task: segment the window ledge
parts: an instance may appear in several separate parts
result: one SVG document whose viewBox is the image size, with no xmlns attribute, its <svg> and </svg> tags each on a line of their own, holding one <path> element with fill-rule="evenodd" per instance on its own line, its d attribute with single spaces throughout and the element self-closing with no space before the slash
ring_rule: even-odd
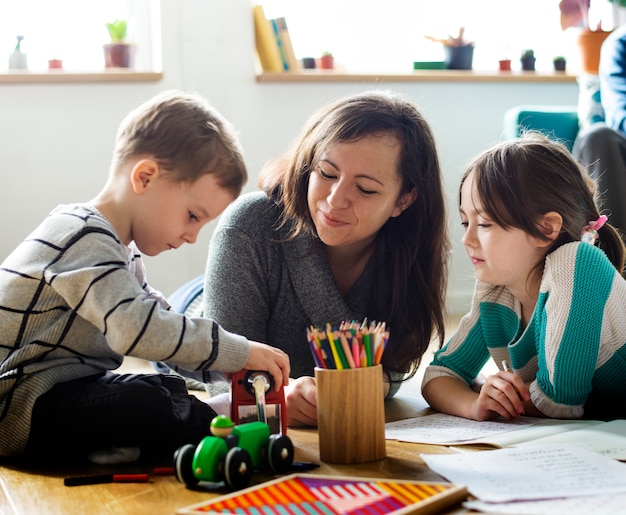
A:
<svg viewBox="0 0 626 515">
<path fill-rule="evenodd" d="M 13 83 L 92 83 L 121 82 L 155 82 L 160 81 L 163 77 L 163 72 L 139 72 L 130 70 L 116 69 L 115 70 L 97 71 L 76 71 L 54 70 L 37 72 L 23 71 L 12 71 L 0 72 L 0 84 Z"/>
<path fill-rule="evenodd" d="M 264 72 L 257 75 L 256 80 L 261 83 L 330 82 L 378 82 L 382 80 L 389 82 L 532 82 L 572 83 L 576 81 L 576 75 L 568 72 L 538 71 L 510 71 L 502 72 L 498 71 L 456 70 L 420 70 L 407 73 L 382 73 L 378 74 L 372 73 L 348 73 L 336 70 L 301 70 L 289 72 Z"/>
</svg>

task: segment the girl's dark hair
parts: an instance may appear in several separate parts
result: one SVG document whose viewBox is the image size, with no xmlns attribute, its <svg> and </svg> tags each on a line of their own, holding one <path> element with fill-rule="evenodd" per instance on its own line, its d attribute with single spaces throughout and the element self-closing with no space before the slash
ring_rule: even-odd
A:
<svg viewBox="0 0 626 515">
<path fill-rule="evenodd" d="M 325 151 L 334 144 L 357 141 L 370 134 L 390 134 L 397 138 L 400 144 L 398 172 L 402 182 L 401 194 L 415 190 L 418 198 L 399 216 L 389 219 L 381 229 L 390 245 L 391 298 L 388 322 L 393 332 L 391 337 L 400 344 L 387 346 L 382 363 L 388 368 L 413 375 L 434 334 L 438 336 L 441 345 L 444 338 L 444 309 L 449 249 L 445 203 L 437 151 L 430 127 L 413 102 L 403 96 L 387 91 L 369 91 L 349 96 L 331 103 L 318 111 L 312 116 L 284 158 L 268 163 L 259 177 L 259 186 L 283 208 L 283 224 L 289 222 L 293 228 L 291 238 L 305 231 L 315 236 L 315 229 L 307 203 L 307 196 L 309 176 Z"/>
<path fill-rule="evenodd" d="M 586 171 L 572 156 L 565 146 L 549 139 L 540 133 L 529 131 L 520 138 L 499 144 L 478 156 L 469 166 L 463 176 L 459 193 L 467 177 L 473 173 L 474 186 L 483 208 L 490 219 L 504 228 L 514 227 L 522 230 L 534 237 L 549 241 L 542 232 L 537 222 L 543 215 L 551 211 L 559 213 L 563 220 L 561 232 L 548 249 L 548 254 L 567 242 L 580 241 L 583 228 L 591 221 L 596 221 L 601 214 L 596 197 L 596 184 Z M 608 223 L 599 230 L 597 244 L 605 253 L 618 271 L 623 273 L 625 252 L 623 240 L 615 228 Z"/>
<path fill-rule="evenodd" d="M 231 124 L 213 107 L 202 96 L 172 90 L 161 93 L 138 107 L 127 115 L 118 129 L 113 160 L 114 169 L 129 158 L 145 155 L 149 156 L 160 164 L 167 173 L 166 177 L 175 182 L 193 182 L 204 174 L 213 174 L 220 186 L 238 196 L 247 179 L 247 172 L 242 150 L 236 133 Z"/>
</svg>

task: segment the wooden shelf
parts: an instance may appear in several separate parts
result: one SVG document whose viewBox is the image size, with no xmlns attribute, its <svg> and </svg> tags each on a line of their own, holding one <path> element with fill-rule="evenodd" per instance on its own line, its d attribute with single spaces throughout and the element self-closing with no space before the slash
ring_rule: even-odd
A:
<svg viewBox="0 0 626 515">
<path fill-rule="evenodd" d="M 0 72 L 0 84 L 18 84 L 41 83 L 102 83 L 125 82 L 159 82 L 163 77 L 163 72 L 142 72 L 119 69 L 114 70 L 90 71 L 69 71 L 61 70 L 39 71 L 10 71 Z"/>
<path fill-rule="evenodd" d="M 435 70 L 421 70 L 405 73 L 352 73 L 334 70 L 304 70 L 295 72 L 266 72 L 257 74 L 256 79 L 258 83 L 366 82 L 489 82 L 562 83 L 576 83 L 576 75 L 569 72 L 529 72 L 513 71 L 509 72 L 489 71 Z M 127 82 L 157 82 L 163 79 L 163 72 L 114 70 L 108 71 L 74 71 L 52 70 L 50 71 L 10 71 L 0 72 L 0 84 L 59 83 L 104 83 Z"/>
<path fill-rule="evenodd" d="M 498 71 L 452 70 L 421 70 L 405 73 L 351 73 L 335 70 L 303 70 L 292 72 L 266 72 L 256 75 L 257 82 L 266 83 L 358 82 L 483 82 L 572 83 L 576 82 L 576 75 L 568 72 L 534 71 L 512 71 L 502 72 Z"/>
</svg>

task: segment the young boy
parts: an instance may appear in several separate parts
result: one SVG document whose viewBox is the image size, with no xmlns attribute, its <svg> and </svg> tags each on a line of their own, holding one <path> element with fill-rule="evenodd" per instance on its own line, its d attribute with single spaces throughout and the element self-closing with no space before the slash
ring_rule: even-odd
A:
<svg viewBox="0 0 626 515">
<path fill-rule="evenodd" d="M 117 375 L 109 372 L 119 367 L 125 355 L 167 363 L 200 373 L 210 370 L 233 372 L 244 368 L 270 371 L 278 388 L 289 380 L 289 358 L 282 351 L 228 332 L 209 319 L 188 318 L 171 310 L 162 296 L 147 284 L 140 252 L 151 256 L 195 241 L 200 229 L 238 196 L 247 177 L 241 150 L 232 126 L 199 96 L 172 91 L 159 95 L 128 114 L 118 131 L 109 177 L 102 191 L 89 203 L 58 206 L 29 237 L 10 254 L 0 268 L 0 456 L 39 457 L 51 454 L 80 457 L 99 457 L 93 461 L 133 459 L 116 456 L 116 449 L 136 450 L 143 456 L 166 455 L 183 443 L 194 443 L 209 434 L 214 410 L 188 393 L 182 378 L 164 375 Z"/>
</svg>

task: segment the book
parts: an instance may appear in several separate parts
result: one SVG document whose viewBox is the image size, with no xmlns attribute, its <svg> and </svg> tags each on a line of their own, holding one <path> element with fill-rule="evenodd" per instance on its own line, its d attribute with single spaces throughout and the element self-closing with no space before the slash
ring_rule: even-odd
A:
<svg viewBox="0 0 626 515">
<path fill-rule="evenodd" d="M 416 443 L 425 443 L 439 445 L 483 445 L 500 448 L 542 442 L 570 442 L 585 445 L 596 452 L 617 460 L 626 460 L 626 420 L 619 419 L 608 422 L 593 420 L 565 420 L 524 417 L 514 420 L 476 421 L 440 413 L 388 423 L 385 427 L 386 438 Z"/>
<path fill-rule="evenodd" d="M 300 63 L 295 53 L 285 17 L 279 17 L 272 20 L 272 21 L 282 54 L 283 60 L 286 65 L 286 70 L 292 71 L 300 69 Z"/>
<path fill-rule="evenodd" d="M 276 19 L 269 19 L 275 37 L 281 60 L 283 70 L 288 72 L 289 68 L 289 64 L 286 58 L 282 40 L 277 23 Z"/>
<path fill-rule="evenodd" d="M 270 72 L 282 72 L 284 69 L 277 42 L 271 23 L 266 17 L 262 5 L 258 4 L 252 7 L 254 21 L 255 41 L 256 51 L 263 71 Z"/>
<path fill-rule="evenodd" d="M 186 515 L 211 513 L 216 514 L 251 514 L 260 515 L 272 513 L 297 513 L 303 515 L 323 513 L 329 515 L 339 515 L 353 513 L 382 513 L 396 515 L 413 513 L 418 514 L 427 514 L 438 513 L 443 509 L 459 503 L 466 499 L 467 491 L 464 486 L 448 483 L 423 482 L 419 481 L 314 475 L 292 474 L 181 509 L 177 513 Z"/>
</svg>

